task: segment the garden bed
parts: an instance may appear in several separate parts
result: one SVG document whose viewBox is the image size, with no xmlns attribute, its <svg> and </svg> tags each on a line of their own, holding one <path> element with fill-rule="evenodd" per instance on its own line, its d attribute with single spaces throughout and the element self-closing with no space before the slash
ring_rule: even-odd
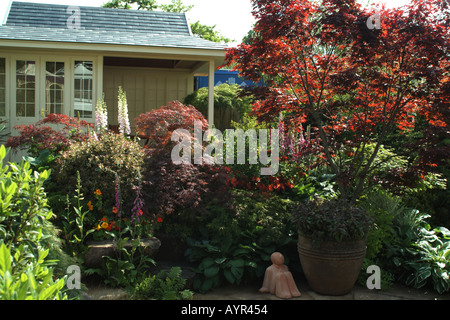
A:
<svg viewBox="0 0 450 320">
<path fill-rule="evenodd" d="M 87 242 L 87 250 L 84 254 L 84 263 L 86 267 L 91 268 L 97 268 L 101 266 L 103 262 L 103 257 L 107 256 L 112 258 L 117 256 L 117 242 L 114 240 L 101 240 L 103 241 Z M 145 255 L 148 258 L 154 258 L 158 252 L 161 246 L 161 242 L 158 238 L 152 237 L 150 238 L 146 238 L 140 239 L 141 254 Z M 124 249 L 129 250 L 133 249 L 133 240 L 128 240 L 123 246 Z"/>
<path fill-rule="evenodd" d="M 231 285 L 245 285 L 263 277 L 273 252 L 282 252 L 292 273 L 301 270 L 297 249 L 298 235 L 306 232 L 313 242 L 323 241 L 366 240 L 367 249 L 357 283 L 363 287 L 369 277 L 366 271 L 372 266 L 378 267 L 377 284 L 383 289 L 399 283 L 418 288 L 431 288 L 441 295 L 450 292 L 450 232 L 448 180 L 450 176 L 448 157 L 450 150 L 448 126 L 449 58 L 444 48 L 449 48 L 448 23 L 437 13 L 447 14 L 434 0 L 424 7 L 422 1 L 412 2 L 406 11 L 381 9 L 387 30 L 367 29 L 367 21 L 377 15 L 378 9 L 361 7 L 352 2 L 327 1 L 321 4 L 305 1 L 284 1 L 268 5 L 262 0 L 252 0 L 258 21 L 245 46 L 228 50 L 227 64 L 240 70 L 242 76 L 257 81 L 264 73 L 264 86 L 256 86 L 235 94 L 232 100 L 238 101 L 241 94 L 250 95 L 253 106 L 238 106 L 241 117 L 230 130 L 213 132 L 203 114 L 193 106 L 176 101 L 138 116 L 135 121 L 134 136 L 145 136 L 148 141 L 144 149 L 136 140 L 130 139 L 126 95 L 119 87 L 118 119 L 108 119 L 104 102 L 99 100 L 95 113 L 96 125 L 63 115 L 51 114 L 35 124 L 15 128 L 19 135 L 8 140 L 9 147 L 27 149 L 30 156 L 26 162 L 1 167 L 1 180 L 0 248 L 9 279 L 4 283 L 18 283 L 6 295 L 12 297 L 60 299 L 66 297 L 63 289 L 67 266 L 83 265 L 84 276 L 96 274 L 107 286 L 125 287 L 141 299 L 191 299 L 193 290 L 204 294 Z M 96 296 L 124 298 L 120 291 L 101 293 L 102 287 L 98 287 Z M 106 124 L 119 122 L 118 133 L 109 131 Z M 41 287 L 32 286 L 26 278 L 36 276 Z M 305 205 L 316 201 L 325 205 L 310 210 Z M 46 259 L 59 262 L 55 266 L 46 264 Z M 2 145 L 0 156 L 5 159 L 6 149 Z M 185 259 L 190 265 L 175 265 Z M 137 239 L 148 239 L 143 246 Z M 226 102 L 223 108 L 235 108 Z"/>
</svg>

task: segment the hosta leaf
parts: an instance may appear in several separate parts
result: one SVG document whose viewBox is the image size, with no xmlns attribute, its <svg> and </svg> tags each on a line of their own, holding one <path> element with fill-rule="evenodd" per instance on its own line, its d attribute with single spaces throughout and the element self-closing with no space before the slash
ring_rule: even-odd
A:
<svg viewBox="0 0 450 320">
<path fill-rule="evenodd" d="M 221 257 L 223 258 L 219 258 L 215 259 L 215 263 L 217 264 L 221 264 L 225 262 L 227 259 L 226 257 Z"/>
<path fill-rule="evenodd" d="M 199 291 L 204 293 L 210 291 L 213 287 L 213 283 L 214 283 L 212 278 L 205 278 L 201 283 L 200 288 L 199 286 Z"/>
<path fill-rule="evenodd" d="M 220 269 L 219 266 L 214 265 L 214 266 L 209 267 L 205 269 L 204 273 L 205 277 L 210 278 L 216 276 L 219 272 Z"/>
<path fill-rule="evenodd" d="M 239 281 L 241 279 L 243 275 L 243 271 L 244 271 L 242 267 L 232 267 L 230 270 L 234 277 Z"/>
<path fill-rule="evenodd" d="M 223 274 L 225 278 L 229 283 L 234 284 L 236 279 L 235 278 L 232 272 L 228 269 L 224 269 L 223 272 Z"/>
<path fill-rule="evenodd" d="M 230 260 L 230 264 L 232 267 L 239 268 L 243 267 L 245 265 L 245 261 L 242 259 L 233 259 L 235 260 Z"/>
<path fill-rule="evenodd" d="M 215 264 L 215 260 L 212 258 L 205 258 L 201 263 L 199 267 L 201 269 L 206 269 L 211 266 Z"/>
</svg>

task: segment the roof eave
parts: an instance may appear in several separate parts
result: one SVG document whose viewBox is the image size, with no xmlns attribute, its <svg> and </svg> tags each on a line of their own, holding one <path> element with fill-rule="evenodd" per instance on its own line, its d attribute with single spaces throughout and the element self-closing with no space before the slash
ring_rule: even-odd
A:
<svg viewBox="0 0 450 320">
<path fill-rule="evenodd" d="M 171 56 L 176 57 L 183 56 L 183 59 L 190 60 L 198 60 L 216 58 L 225 58 L 225 49 L 217 48 L 199 48 L 181 47 L 132 45 L 118 44 L 105 44 L 70 42 L 44 41 L 32 40 L 0 39 L 0 46 L 5 47 L 11 47 L 33 49 L 69 50 L 88 51 L 99 51 L 107 53 L 133 53 L 150 54 L 164 58 Z"/>
</svg>

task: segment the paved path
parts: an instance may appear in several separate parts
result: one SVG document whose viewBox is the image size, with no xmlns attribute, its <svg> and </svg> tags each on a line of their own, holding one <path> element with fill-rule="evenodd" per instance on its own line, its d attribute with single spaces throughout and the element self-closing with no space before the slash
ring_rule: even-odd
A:
<svg viewBox="0 0 450 320">
<path fill-rule="evenodd" d="M 440 295 L 433 290 L 421 289 L 417 289 L 396 285 L 392 288 L 388 290 L 370 290 L 357 284 L 351 293 L 341 296 L 326 296 L 318 294 L 311 290 L 305 282 L 299 282 L 298 287 L 302 294 L 300 298 L 294 298 L 289 300 L 385 300 L 450 300 L 450 293 Z M 195 293 L 194 300 L 265 300 L 284 300 L 278 298 L 274 295 L 266 293 L 266 294 L 259 293 L 259 286 L 256 284 L 252 285 L 230 286 L 232 285 L 225 286 L 219 289 L 215 289 L 205 294 Z M 127 300 L 127 296 L 125 291 L 120 289 L 109 288 L 102 286 L 90 287 L 88 294 L 91 300 Z"/>
<path fill-rule="evenodd" d="M 441 295 L 436 292 L 425 289 L 417 289 L 396 285 L 392 288 L 388 290 L 370 290 L 357 284 L 351 293 L 341 296 L 327 296 L 318 294 L 313 291 L 304 283 L 298 283 L 298 287 L 303 296 L 289 300 L 450 300 L 450 293 Z M 194 300 L 282 300 L 271 294 L 263 294 L 258 292 L 259 287 L 256 285 L 242 285 L 240 286 L 226 286 L 222 288 L 213 290 L 206 294 L 195 294 Z"/>
</svg>

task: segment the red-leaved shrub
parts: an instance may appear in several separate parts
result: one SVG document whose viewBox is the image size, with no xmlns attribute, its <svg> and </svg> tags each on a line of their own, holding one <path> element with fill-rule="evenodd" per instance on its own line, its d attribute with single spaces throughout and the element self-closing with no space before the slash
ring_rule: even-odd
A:
<svg viewBox="0 0 450 320">
<path fill-rule="evenodd" d="M 5 146 L 15 149 L 25 149 L 33 156 L 38 156 L 40 152 L 46 149 L 55 154 L 67 150 L 71 143 L 75 141 L 85 141 L 89 136 L 89 131 L 93 128 L 91 124 L 79 119 L 60 114 L 49 114 L 47 117 L 42 119 L 35 124 L 14 126 L 15 130 L 19 131 L 19 135 L 10 137 Z"/>
<path fill-rule="evenodd" d="M 205 164 L 199 165 L 188 163 L 177 164 L 172 161 L 171 156 L 172 147 L 177 143 L 171 140 L 173 132 L 178 129 L 184 129 L 193 135 L 195 122 L 201 123 L 202 130 L 208 130 L 208 123 L 202 114 L 193 107 L 184 105 L 176 100 L 160 108 L 141 115 L 135 120 L 136 132 L 149 138 L 150 142 L 150 148 L 143 167 L 142 182 L 142 194 L 145 205 L 143 210 L 146 217 L 164 222 L 161 227 L 165 232 L 173 232 L 177 234 L 191 235 L 196 226 L 197 219 L 208 210 L 208 206 L 214 204 L 221 207 L 228 205 L 229 190 L 228 175 L 223 167 Z"/>
<path fill-rule="evenodd" d="M 213 201 L 219 203 L 224 203 L 228 198 L 228 177 L 227 172 L 224 167 L 208 165 L 196 165 L 188 163 L 178 164 L 172 163 L 169 152 L 159 152 L 149 157 L 144 165 L 143 188 L 143 195 L 146 206 L 146 213 L 155 216 L 159 216 L 177 214 L 190 210 L 195 210 L 196 214 L 201 215 L 206 208 L 205 204 Z"/>
<path fill-rule="evenodd" d="M 138 135 L 144 136 L 149 139 L 149 143 L 148 147 L 153 150 L 162 149 L 170 143 L 172 133 L 178 129 L 185 129 L 191 132 L 193 132 L 195 122 L 200 122 L 202 125 L 202 130 L 208 130 L 208 123 L 202 114 L 194 107 L 189 105 L 185 105 L 178 101 L 171 101 L 167 105 L 140 115 L 135 120 L 135 129 Z"/>
</svg>

